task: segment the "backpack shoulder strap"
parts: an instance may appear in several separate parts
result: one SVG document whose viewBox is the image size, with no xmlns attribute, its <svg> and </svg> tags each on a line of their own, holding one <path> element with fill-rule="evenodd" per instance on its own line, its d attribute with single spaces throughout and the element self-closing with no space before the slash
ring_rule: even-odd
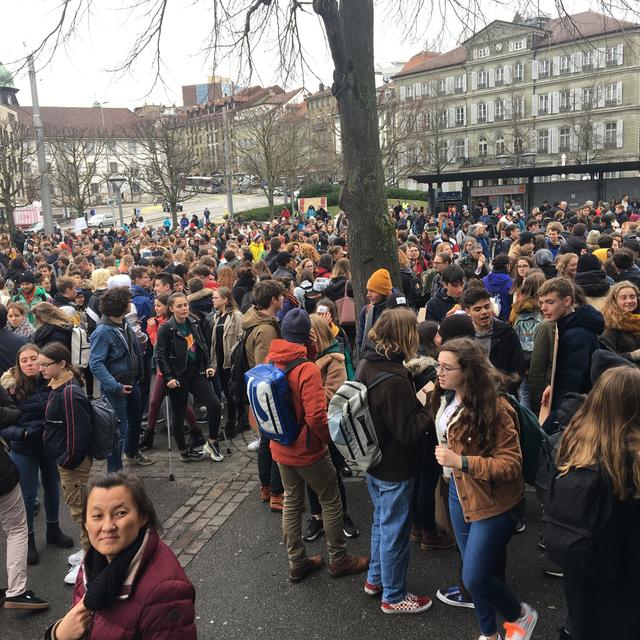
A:
<svg viewBox="0 0 640 640">
<path fill-rule="evenodd" d="M 376 376 L 372 382 L 367 387 L 368 391 L 379 384 L 386 380 L 399 375 L 394 373 L 386 372 L 382 372 Z"/>
<path fill-rule="evenodd" d="M 306 358 L 298 358 L 289 363 L 283 370 L 284 374 L 286 375 L 289 373 L 298 366 L 306 362 L 311 362 Z"/>
</svg>

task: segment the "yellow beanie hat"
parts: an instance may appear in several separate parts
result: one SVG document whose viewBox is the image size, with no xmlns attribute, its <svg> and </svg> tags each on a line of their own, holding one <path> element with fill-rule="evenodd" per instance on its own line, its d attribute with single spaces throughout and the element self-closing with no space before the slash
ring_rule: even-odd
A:
<svg viewBox="0 0 640 640">
<path fill-rule="evenodd" d="M 609 256 L 608 251 L 608 249 L 604 248 L 600 248 L 594 251 L 593 250 L 593 255 L 595 255 L 600 261 L 603 265 L 606 262 Z"/>
<path fill-rule="evenodd" d="M 367 289 L 386 296 L 391 294 L 392 290 L 392 284 L 390 275 L 387 269 L 381 268 L 374 272 L 370 277 L 367 283 Z"/>
</svg>

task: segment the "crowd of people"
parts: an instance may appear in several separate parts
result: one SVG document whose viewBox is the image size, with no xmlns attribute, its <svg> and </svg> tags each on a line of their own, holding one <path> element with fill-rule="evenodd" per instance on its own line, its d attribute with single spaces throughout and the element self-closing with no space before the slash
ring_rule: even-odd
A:
<svg viewBox="0 0 640 640">
<path fill-rule="evenodd" d="M 291 582 L 300 582 L 324 565 L 321 555 L 307 555 L 305 544 L 325 535 L 332 578 L 366 572 L 364 588 L 386 614 L 423 613 L 433 605 L 429 595 L 408 593 L 406 582 L 412 544 L 427 552 L 458 548 L 458 578 L 436 592 L 442 604 L 474 609 L 481 640 L 530 640 L 538 619 L 536 609 L 516 595 L 527 586 L 506 584 L 507 544 L 526 526 L 523 415 L 540 424 L 552 449 L 553 491 L 538 491 L 544 509 L 553 514 L 560 490 L 575 491 L 574 511 L 586 481 L 582 469 L 597 470 L 594 528 L 576 551 L 587 563 L 564 561 L 555 535 L 545 573 L 565 579 L 567 617 L 559 638 L 636 638 L 638 626 L 640 503 L 640 311 L 640 205 L 627 197 L 571 209 L 566 202 L 544 203 L 527 213 L 515 206 L 452 207 L 436 215 L 399 202 L 387 212 L 396 231 L 399 272 L 382 268 L 367 274 L 366 304 L 356 313 L 348 240 L 348 217 L 313 209 L 261 223 L 184 216 L 175 229 L 168 218 L 156 229 L 139 220 L 127 228 L 0 238 L 0 522 L 7 533 L 8 588 L 4 608 L 41 609 L 49 604 L 27 587 L 27 567 L 40 561 L 34 525 L 41 485 L 48 543 L 70 549 L 79 535 L 81 548 L 70 555 L 64 582 L 75 585 L 73 609 L 45 632 L 51 640 L 82 638 L 91 625 L 91 638 L 122 637 L 163 638 L 159 625 L 170 619 L 177 638 L 195 638 L 193 586 L 159 536 L 156 514 L 133 470 L 154 463 L 155 433 L 164 420 L 183 464 L 224 462 L 220 440 L 252 429 L 256 435 L 247 448 L 257 453 L 260 500 L 281 517 Z M 345 383 L 355 380 L 365 385 L 380 452 L 365 474 L 373 512 L 370 558 L 349 555 L 346 540 L 361 533 L 348 511 L 348 491 L 342 479 L 355 471 L 329 436 L 327 408 Z M 285 372 L 292 411 L 300 435 L 284 444 L 263 433 L 247 397 L 244 373 L 266 362 Z M 118 433 L 103 478 L 92 478 L 92 398 L 102 396 L 118 418 Z M 60 492 L 77 529 L 63 533 L 59 525 Z M 544 517 L 539 548 L 549 545 L 544 526 L 561 526 L 551 515 Z M 119 601 L 135 581 L 134 597 Z M 601 503 L 609 506 L 606 517 L 597 517 Z M 310 517 L 302 523 L 307 499 Z"/>
</svg>

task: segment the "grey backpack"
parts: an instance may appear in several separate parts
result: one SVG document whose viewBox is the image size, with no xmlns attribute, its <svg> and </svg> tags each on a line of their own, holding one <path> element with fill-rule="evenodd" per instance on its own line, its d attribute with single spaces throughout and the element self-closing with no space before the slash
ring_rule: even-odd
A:
<svg viewBox="0 0 640 640">
<path fill-rule="evenodd" d="M 365 472 L 377 466 L 383 459 L 369 406 L 368 393 L 378 384 L 396 375 L 384 371 L 378 375 L 368 387 L 363 383 L 358 381 L 345 381 L 336 392 L 330 402 L 328 412 L 329 431 L 333 442 L 344 458 L 355 462 L 361 470 Z"/>
</svg>

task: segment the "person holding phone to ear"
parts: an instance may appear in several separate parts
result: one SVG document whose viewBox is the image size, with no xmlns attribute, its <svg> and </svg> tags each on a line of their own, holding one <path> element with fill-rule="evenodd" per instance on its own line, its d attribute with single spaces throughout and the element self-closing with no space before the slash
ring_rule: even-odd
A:
<svg viewBox="0 0 640 640">
<path fill-rule="evenodd" d="M 171 315 L 170 319 L 159 328 L 156 349 L 158 364 L 168 389 L 171 406 L 173 432 L 183 461 L 188 462 L 202 459 L 205 453 L 217 462 L 224 460 L 218 445 L 218 435 L 221 419 L 221 403 L 214 390 L 212 382 L 215 371 L 212 365 L 209 350 L 198 321 L 190 316 L 188 299 L 183 293 L 174 293 L 168 299 L 168 310 Z M 208 441 L 204 444 L 204 452 L 195 445 L 192 433 L 192 442 L 188 447 L 185 438 L 183 425 L 190 392 L 207 408 L 209 427 Z"/>
</svg>

